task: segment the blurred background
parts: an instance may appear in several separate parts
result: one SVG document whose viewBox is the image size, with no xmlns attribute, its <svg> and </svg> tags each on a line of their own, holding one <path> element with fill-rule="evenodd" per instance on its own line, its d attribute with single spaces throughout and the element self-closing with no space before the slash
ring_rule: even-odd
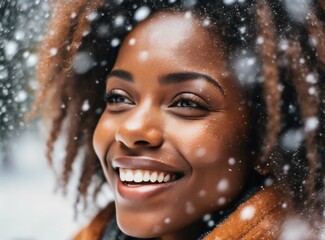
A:
<svg viewBox="0 0 325 240">
<path fill-rule="evenodd" d="M 87 220 L 79 218 L 78 221 L 74 221 L 73 202 L 73 196 L 64 197 L 59 193 L 55 193 L 55 178 L 45 158 L 45 144 L 46 130 L 37 119 L 27 123 L 23 119 L 26 112 L 30 111 L 31 104 L 38 86 L 35 73 L 38 61 L 36 50 L 37 44 L 41 41 L 46 30 L 47 24 L 50 17 L 50 7 L 49 0 L 0 0 L 0 240 L 24 239 L 33 240 L 41 239 L 53 240 L 69 239 Z M 60 156 L 60 149 L 56 155 Z"/>
</svg>

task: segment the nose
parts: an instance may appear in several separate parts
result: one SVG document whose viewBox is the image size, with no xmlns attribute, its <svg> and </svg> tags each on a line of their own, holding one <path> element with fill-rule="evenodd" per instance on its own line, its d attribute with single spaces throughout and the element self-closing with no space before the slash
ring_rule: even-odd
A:
<svg viewBox="0 0 325 240">
<path fill-rule="evenodd" d="M 127 147 L 131 149 L 142 147 L 157 147 L 161 146 L 164 140 L 163 132 L 162 127 L 161 118 L 158 112 L 148 107 L 145 109 L 139 107 L 139 111 L 134 111 L 128 115 L 126 119 L 122 122 L 115 135 L 115 139 Z"/>
</svg>

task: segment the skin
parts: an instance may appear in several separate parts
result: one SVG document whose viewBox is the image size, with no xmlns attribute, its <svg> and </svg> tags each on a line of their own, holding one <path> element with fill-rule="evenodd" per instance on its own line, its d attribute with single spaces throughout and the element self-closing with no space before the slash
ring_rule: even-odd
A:
<svg viewBox="0 0 325 240">
<path fill-rule="evenodd" d="M 213 37 L 207 27 L 203 27 L 201 21 L 193 17 L 188 18 L 182 13 L 158 13 L 140 24 L 130 32 L 122 44 L 111 75 L 107 79 L 106 93 L 114 93 L 109 96 L 107 107 L 98 124 L 94 136 L 94 146 L 115 197 L 118 224 L 122 231 L 129 235 L 137 237 L 158 237 L 162 239 L 196 239 L 204 229 L 201 219 L 207 213 L 214 214 L 233 202 L 242 191 L 251 167 L 248 142 L 249 128 L 249 110 L 244 101 L 244 92 L 228 71 L 221 44 L 217 37 Z M 139 200 L 126 198 L 118 189 L 119 181 L 117 170 L 112 167 L 115 159 L 126 156 L 144 158 L 170 166 L 182 172 L 183 176 L 159 192 Z M 162 80 L 174 73 L 185 73 L 192 72 L 209 76 L 214 84 L 201 77 L 195 77 L 186 81 Z M 118 74 L 122 71 L 130 75 Z"/>
</svg>

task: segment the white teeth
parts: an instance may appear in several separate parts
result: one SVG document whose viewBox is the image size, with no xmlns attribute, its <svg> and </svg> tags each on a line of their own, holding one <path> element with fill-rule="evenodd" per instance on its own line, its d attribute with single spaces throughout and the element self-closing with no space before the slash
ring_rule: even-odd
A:
<svg viewBox="0 0 325 240">
<path fill-rule="evenodd" d="M 141 170 L 136 170 L 134 173 L 134 182 L 139 183 L 143 181 L 143 175 Z"/>
<path fill-rule="evenodd" d="M 133 171 L 131 170 L 126 170 L 125 179 L 125 181 L 133 181 L 134 179 L 133 175 Z"/>
<path fill-rule="evenodd" d="M 125 181 L 126 180 L 125 175 L 125 171 L 124 170 L 122 171 L 121 169 L 120 173 L 120 177 L 121 181 Z"/>
<path fill-rule="evenodd" d="M 150 179 L 150 175 L 149 171 L 145 171 L 143 176 L 143 180 L 144 182 L 148 182 Z"/>
<path fill-rule="evenodd" d="M 170 175 L 168 174 L 165 176 L 163 181 L 165 182 L 169 182 L 170 180 Z"/>
<path fill-rule="evenodd" d="M 156 182 L 158 177 L 158 176 L 157 172 L 153 172 L 150 176 L 150 181 L 152 182 Z"/>
<path fill-rule="evenodd" d="M 152 172 L 148 170 L 142 170 L 136 169 L 138 170 L 126 169 L 120 168 L 119 171 L 119 176 L 121 181 L 124 182 L 133 182 L 138 183 L 145 182 L 160 183 L 164 182 L 165 183 L 172 181 L 176 179 L 176 175 L 168 173 L 153 171 Z"/>
<path fill-rule="evenodd" d="M 164 179 L 164 173 L 161 172 L 158 177 L 157 179 L 160 184 Z"/>
</svg>

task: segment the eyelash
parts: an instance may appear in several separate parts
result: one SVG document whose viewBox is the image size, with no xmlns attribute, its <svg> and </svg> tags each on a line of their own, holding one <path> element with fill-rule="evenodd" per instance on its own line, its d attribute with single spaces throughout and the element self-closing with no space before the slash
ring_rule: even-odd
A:
<svg viewBox="0 0 325 240">
<path fill-rule="evenodd" d="M 125 100 L 128 100 L 128 104 L 133 104 L 133 102 L 129 99 L 127 97 L 115 92 L 114 90 L 111 91 L 105 94 L 104 99 L 105 103 L 109 105 L 113 104 L 117 104 L 125 102 Z"/>
<path fill-rule="evenodd" d="M 202 101 L 198 100 L 198 97 L 196 96 L 192 96 L 193 95 L 189 96 L 180 96 L 174 99 L 170 107 L 177 107 L 184 108 L 188 110 L 193 110 L 195 109 L 200 110 L 209 111 L 209 107 L 204 105 L 205 104 L 199 103 Z M 181 104 L 183 102 L 184 104 L 184 102 L 188 104 L 189 102 L 191 106 L 182 106 L 178 104 Z M 194 104 L 196 106 L 193 106 L 193 102 Z"/>
<path fill-rule="evenodd" d="M 178 96 L 174 98 L 170 106 L 168 107 L 176 107 L 188 110 L 198 110 L 209 111 L 210 109 L 209 107 L 204 104 L 200 103 L 203 102 L 197 96 L 190 94 L 186 94 L 190 96 Z M 134 104 L 129 98 L 118 93 L 114 90 L 111 91 L 105 94 L 104 99 L 107 105 L 119 104 L 120 103 Z M 184 103 L 189 106 L 183 106 Z"/>
</svg>

